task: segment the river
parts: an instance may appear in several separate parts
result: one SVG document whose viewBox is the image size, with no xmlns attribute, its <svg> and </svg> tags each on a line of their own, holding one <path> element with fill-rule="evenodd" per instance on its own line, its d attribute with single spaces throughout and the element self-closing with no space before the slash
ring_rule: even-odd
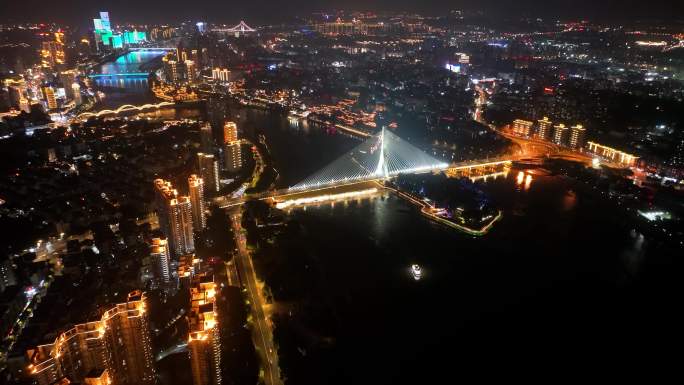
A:
<svg viewBox="0 0 684 385">
<path fill-rule="evenodd" d="M 127 93 L 146 93 L 149 89 L 148 81 L 150 69 L 146 67 L 149 63 L 163 55 L 165 51 L 137 51 L 133 50 L 110 61 L 104 63 L 99 66 L 92 76 L 99 87 L 117 89 L 125 89 Z"/>
<path fill-rule="evenodd" d="M 658 247 L 633 230 L 621 209 L 588 186 L 565 177 L 514 168 L 506 177 L 478 184 L 505 213 L 489 234 L 478 239 L 431 222 L 409 203 L 389 193 L 373 198 L 295 209 L 288 214 L 289 226 L 272 234 L 276 255 L 255 257 L 255 263 L 276 298 L 276 334 L 281 366 L 289 384 L 402 384 L 453 383 L 474 374 L 483 376 L 538 373 L 553 369 L 559 378 L 563 373 L 597 367 L 606 370 L 605 359 L 627 360 L 652 346 L 652 338 L 668 338 L 660 325 L 673 325 L 671 302 L 675 296 L 662 278 L 672 274 L 659 267 Z M 225 111 L 225 117 L 237 121 L 242 134 L 254 139 L 264 133 L 279 176 L 278 188 L 294 184 L 355 146 L 360 141 L 256 109 L 235 108 Z M 408 268 L 415 262 L 422 266 L 425 274 L 419 282 L 413 279 Z M 530 178 L 517 176 L 526 171 Z"/>
<path fill-rule="evenodd" d="M 656 282 L 643 269 L 658 262 L 658 250 L 648 250 L 649 241 L 632 229 L 623 210 L 586 185 L 567 178 L 533 170 L 513 169 L 506 177 L 478 184 L 504 212 L 504 217 L 487 236 L 475 238 L 431 222 L 409 203 L 392 195 L 293 210 L 288 217 L 293 221 L 289 229 L 274 237 L 278 256 L 261 262 L 264 275 L 276 298 L 283 298 L 276 324 L 277 340 L 281 347 L 281 367 L 292 384 L 350 383 L 369 384 L 452 383 L 468 372 L 506 368 L 533 372 L 540 365 L 564 367 L 580 352 L 587 361 L 600 364 L 604 353 L 623 358 L 645 342 L 635 330 L 657 326 L 645 311 L 651 309 Z M 292 185 L 353 147 L 360 141 L 260 111 L 240 109 L 231 112 L 246 135 L 265 134 L 280 177 L 279 187 Z M 424 278 L 415 282 L 408 268 L 415 262 L 423 266 Z"/>
</svg>

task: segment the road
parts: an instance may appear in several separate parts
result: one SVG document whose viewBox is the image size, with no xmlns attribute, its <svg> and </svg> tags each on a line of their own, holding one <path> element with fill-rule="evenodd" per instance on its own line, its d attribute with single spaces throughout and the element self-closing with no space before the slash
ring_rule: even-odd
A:
<svg viewBox="0 0 684 385">
<path fill-rule="evenodd" d="M 257 351 L 261 358 L 263 369 L 263 380 L 266 385 L 278 385 L 282 384 L 278 362 L 277 352 L 273 340 L 273 335 L 272 324 L 264 309 L 265 303 L 261 290 L 258 284 L 256 274 L 250 254 L 247 248 L 246 240 L 241 223 L 241 208 L 230 209 L 229 213 L 236 240 L 238 252 L 234 259 L 243 285 L 246 289 L 249 297 L 254 324 L 252 336 Z"/>
</svg>

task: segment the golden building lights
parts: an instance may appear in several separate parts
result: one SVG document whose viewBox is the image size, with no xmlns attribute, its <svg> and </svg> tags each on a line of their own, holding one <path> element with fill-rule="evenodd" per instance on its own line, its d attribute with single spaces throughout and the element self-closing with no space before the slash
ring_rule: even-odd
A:
<svg viewBox="0 0 684 385">
<path fill-rule="evenodd" d="M 192 208 L 193 222 L 197 230 L 205 229 L 204 228 L 206 224 L 205 211 L 204 182 L 203 179 L 194 174 L 188 178 L 189 194 Z"/>
<path fill-rule="evenodd" d="M 27 352 L 31 363 L 28 368 L 30 374 L 38 385 L 48 385 L 65 376 L 71 380 L 95 385 L 112 383 L 150 385 L 155 382 L 155 374 L 148 318 L 145 312 L 146 297 L 141 291 L 134 291 L 128 295 L 127 302 L 117 304 L 105 312 L 99 320 L 76 325 L 58 336 L 53 343 L 39 346 Z"/>
</svg>

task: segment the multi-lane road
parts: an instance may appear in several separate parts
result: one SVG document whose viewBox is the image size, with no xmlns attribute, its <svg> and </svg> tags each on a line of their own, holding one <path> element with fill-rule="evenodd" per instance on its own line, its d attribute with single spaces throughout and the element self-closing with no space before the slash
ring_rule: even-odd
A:
<svg viewBox="0 0 684 385">
<path fill-rule="evenodd" d="M 274 344 L 272 324 L 265 309 L 265 301 L 257 279 L 251 256 L 247 248 L 246 240 L 241 223 L 241 207 L 230 209 L 229 213 L 237 246 L 237 252 L 234 259 L 242 284 L 247 291 L 250 303 L 254 326 L 252 334 L 253 340 L 262 363 L 263 375 L 263 380 L 266 385 L 278 385 L 282 384 L 279 367 L 277 351 Z"/>
</svg>

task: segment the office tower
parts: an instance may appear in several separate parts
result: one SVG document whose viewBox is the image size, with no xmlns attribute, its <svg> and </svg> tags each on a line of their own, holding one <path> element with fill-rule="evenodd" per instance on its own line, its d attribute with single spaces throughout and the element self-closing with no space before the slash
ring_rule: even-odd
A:
<svg viewBox="0 0 684 385">
<path fill-rule="evenodd" d="M 189 191 L 189 195 L 191 203 L 193 218 L 193 223 L 196 230 L 204 229 L 206 224 L 205 213 L 204 184 L 203 179 L 193 174 L 188 178 Z"/>
<path fill-rule="evenodd" d="M 198 153 L 198 171 L 199 175 L 204 181 L 206 189 L 205 191 L 209 196 L 218 192 L 220 188 L 219 181 L 218 162 L 214 155 L 203 153 Z"/>
<path fill-rule="evenodd" d="M 571 128 L 570 141 L 569 146 L 574 149 L 581 149 L 584 145 L 586 130 L 582 125 L 578 124 L 572 127 Z"/>
<path fill-rule="evenodd" d="M 545 117 L 541 120 L 536 121 L 538 125 L 537 130 L 537 138 L 544 140 L 548 139 L 551 132 L 552 124 L 552 122 L 547 118 L 549 117 Z"/>
<path fill-rule="evenodd" d="M 224 125 L 224 166 L 227 171 L 232 172 L 238 171 L 242 167 L 241 148 L 240 141 L 238 140 L 237 125 L 233 122 L 226 122 Z"/>
<path fill-rule="evenodd" d="M 195 62 L 191 60 L 187 60 L 185 61 L 186 73 L 187 80 L 189 83 L 193 83 L 196 79 L 197 75 L 197 71 Z"/>
<path fill-rule="evenodd" d="M 80 89 L 80 85 L 77 83 L 73 83 L 71 87 L 73 95 L 74 104 L 78 106 L 82 104 L 82 97 Z"/>
<path fill-rule="evenodd" d="M 185 196 L 178 196 L 177 192 L 172 186 L 170 182 L 158 179 L 154 181 L 156 189 L 156 202 L 159 219 L 160 227 L 166 236 L 172 253 L 175 257 L 185 254 L 192 253 L 194 249 L 193 227 L 191 203 L 189 197 Z"/>
<path fill-rule="evenodd" d="M 513 132 L 517 135 L 525 137 L 529 137 L 533 123 L 534 122 L 517 119 L 513 121 Z"/>
<path fill-rule="evenodd" d="M 27 351 L 30 362 L 28 372 L 38 385 L 49 385 L 66 376 L 70 381 L 81 382 L 88 380 L 95 385 L 97 380 L 110 379 L 113 384 L 140 385 L 155 384 L 155 375 L 148 317 L 146 311 L 146 298 L 143 292 L 135 291 L 128 295 L 127 302 L 117 304 L 105 312 L 99 320 L 76 325 L 58 336 L 53 343 L 39 346 Z"/>
<path fill-rule="evenodd" d="M 221 376 L 220 367 L 221 353 L 220 338 L 216 304 L 217 286 L 213 281 L 213 277 L 205 274 L 194 276 L 190 290 L 191 298 L 191 309 L 188 317 L 189 327 L 188 349 L 190 353 L 191 366 L 194 385 L 221 385 Z"/>
<path fill-rule="evenodd" d="M 42 88 L 43 95 L 45 100 L 47 104 L 48 109 L 54 109 L 58 108 L 54 90 L 51 86 L 47 86 Z"/>
<path fill-rule="evenodd" d="M 211 126 L 207 121 L 200 129 L 200 142 L 202 151 L 208 153 L 212 153 L 214 149 L 213 131 Z"/>
<path fill-rule="evenodd" d="M 226 122 L 224 125 L 224 144 L 230 143 L 238 140 L 237 125 L 233 122 Z"/>
<path fill-rule="evenodd" d="M 567 138 L 568 128 L 563 124 L 559 124 L 553 127 L 553 142 L 558 145 L 565 145 L 567 142 Z"/>
<path fill-rule="evenodd" d="M 155 280 L 161 285 L 169 283 L 171 278 L 170 271 L 170 251 L 166 239 L 160 238 L 152 238 L 151 245 L 150 255 L 154 265 L 154 271 Z"/>
</svg>

